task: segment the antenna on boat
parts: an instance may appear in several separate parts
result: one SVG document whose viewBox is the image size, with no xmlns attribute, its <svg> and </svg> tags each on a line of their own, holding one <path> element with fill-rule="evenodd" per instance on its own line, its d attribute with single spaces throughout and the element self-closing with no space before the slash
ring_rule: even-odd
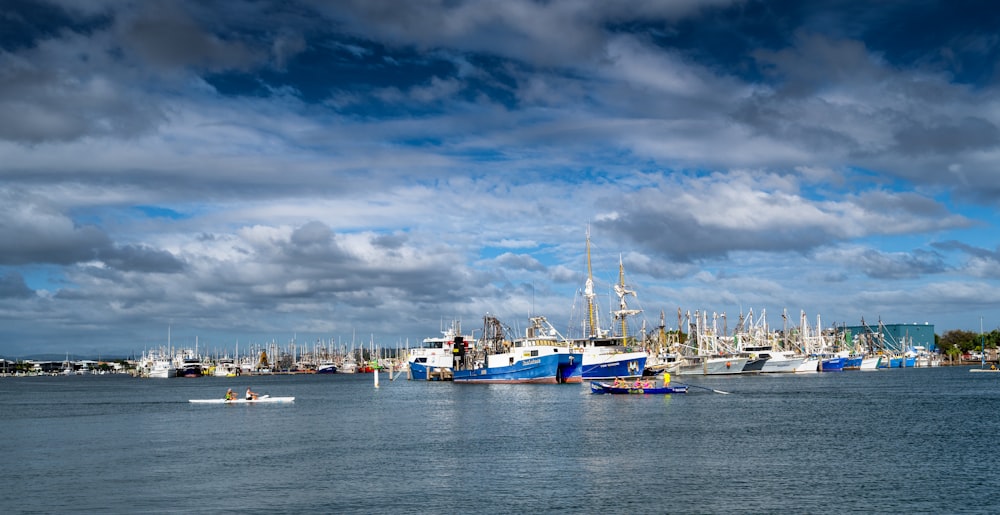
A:
<svg viewBox="0 0 1000 515">
<path fill-rule="evenodd" d="M 532 280 L 529 284 L 531 291 L 531 302 L 529 310 L 529 314 L 528 318 L 530 319 L 534 317 L 535 311 L 534 312 L 535 306 L 535 288 Z"/>
</svg>

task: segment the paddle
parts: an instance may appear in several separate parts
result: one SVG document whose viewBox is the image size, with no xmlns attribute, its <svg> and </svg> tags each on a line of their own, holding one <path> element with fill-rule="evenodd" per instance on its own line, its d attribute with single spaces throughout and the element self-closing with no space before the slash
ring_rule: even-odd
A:
<svg viewBox="0 0 1000 515">
<path fill-rule="evenodd" d="M 730 394 L 732 392 L 728 392 L 710 388 L 696 385 L 688 384 L 685 386 L 692 387 L 711 391 L 715 393 L 726 395 Z"/>
</svg>

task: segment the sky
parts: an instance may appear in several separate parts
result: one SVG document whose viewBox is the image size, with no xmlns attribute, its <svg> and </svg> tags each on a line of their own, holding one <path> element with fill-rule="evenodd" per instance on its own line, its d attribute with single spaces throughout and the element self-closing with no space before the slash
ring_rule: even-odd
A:
<svg viewBox="0 0 1000 515">
<path fill-rule="evenodd" d="M 995 169 L 1000 160 L 1000 5 L 966 1 L 789 1 L 681 0 L 626 2 L 595 0 L 238 1 L 8 0 L 0 4 L 0 356 L 134 354 L 168 344 L 216 351 L 260 343 L 412 346 L 457 319 L 469 333 L 492 313 L 516 330 L 540 314 L 568 337 L 578 328 L 588 240 L 602 321 L 609 320 L 621 263 L 639 324 L 677 328 L 677 311 L 722 315 L 731 331 L 741 313 L 762 317 L 775 329 L 819 316 L 824 326 L 878 322 L 933 324 L 937 333 L 1000 327 L 1000 176 Z"/>
</svg>

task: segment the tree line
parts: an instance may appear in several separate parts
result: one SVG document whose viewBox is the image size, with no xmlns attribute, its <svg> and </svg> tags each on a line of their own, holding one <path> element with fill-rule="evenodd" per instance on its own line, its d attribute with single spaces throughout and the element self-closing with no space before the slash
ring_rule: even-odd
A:
<svg viewBox="0 0 1000 515">
<path fill-rule="evenodd" d="M 998 348 L 1000 345 L 1000 329 L 995 329 L 990 332 L 985 334 L 962 330 L 952 330 L 947 332 L 940 336 L 935 335 L 936 345 L 937 349 L 944 355 L 955 357 L 972 352 L 982 352 L 984 348 L 989 349 Z"/>
</svg>

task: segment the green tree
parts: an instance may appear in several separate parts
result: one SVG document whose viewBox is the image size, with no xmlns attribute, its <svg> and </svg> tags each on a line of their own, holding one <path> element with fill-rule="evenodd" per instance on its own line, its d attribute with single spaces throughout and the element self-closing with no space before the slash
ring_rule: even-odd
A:
<svg viewBox="0 0 1000 515">
<path fill-rule="evenodd" d="M 964 354 L 978 348 L 980 344 L 979 335 L 970 331 L 958 330 L 953 330 L 947 332 L 941 336 L 938 342 L 939 348 L 943 353 L 948 354 L 950 349 L 955 349 Z"/>
</svg>

